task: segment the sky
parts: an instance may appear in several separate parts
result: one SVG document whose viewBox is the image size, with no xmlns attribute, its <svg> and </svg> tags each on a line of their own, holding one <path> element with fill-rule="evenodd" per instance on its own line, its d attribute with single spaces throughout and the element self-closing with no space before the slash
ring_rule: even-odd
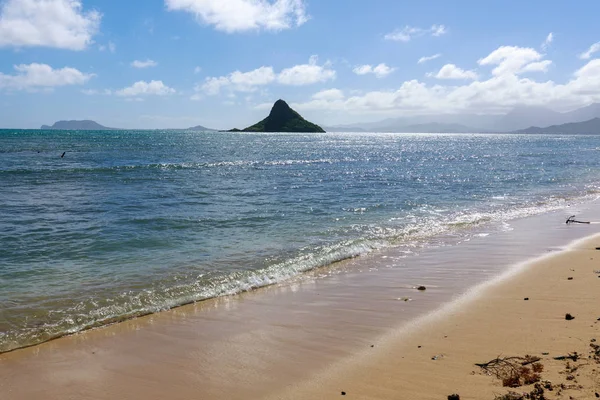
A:
<svg viewBox="0 0 600 400">
<path fill-rule="evenodd" d="M 529 1 L 437 0 L 410 1 L 390 0 L 105 0 L 0 0 L 0 126 L 8 128 L 36 128 L 59 120 L 92 119 L 108 127 L 149 129 L 182 128 L 198 125 L 219 129 L 244 128 L 265 117 L 275 100 L 282 98 L 309 120 L 326 126 L 379 120 L 392 117 L 455 113 L 502 114 L 522 105 L 541 106 L 564 112 L 600 101 L 600 29 L 597 22 L 600 6 L 597 0 L 564 1 L 560 0 Z"/>
</svg>

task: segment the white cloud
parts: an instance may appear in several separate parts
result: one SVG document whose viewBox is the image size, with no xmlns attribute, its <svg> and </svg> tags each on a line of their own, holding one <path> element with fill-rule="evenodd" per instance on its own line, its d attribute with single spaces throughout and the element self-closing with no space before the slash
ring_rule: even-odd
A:
<svg viewBox="0 0 600 400">
<path fill-rule="evenodd" d="M 136 60 L 131 63 L 131 66 L 135 68 L 141 69 L 150 67 L 154 67 L 158 65 L 158 63 L 152 60 L 148 59 L 144 61 Z"/>
<path fill-rule="evenodd" d="M 46 64 L 31 63 L 33 64 L 27 64 L 15 65 L 14 68 L 17 73 L 15 75 L 11 75 L 0 73 L 0 88 L 20 90 L 29 89 L 51 88 L 55 87 L 73 85 L 82 85 L 96 75 L 92 74 L 87 74 L 73 68 L 67 67 L 59 69 L 54 69 Z"/>
<path fill-rule="evenodd" d="M 378 78 L 383 78 L 395 71 L 395 68 L 388 67 L 384 62 L 376 66 L 366 65 L 358 66 L 353 69 L 353 72 L 358 75 L 374 74 Z"/>
<path fill-rule="evenodd" d="M 230 86 L 230 82 L 228 77 L 208 77 L 203 85 L 198 85 L 194 88 L 197 92 L 201 91 L 209 95 L 215 95 L 219 94 L 222 87 Z"/>
<path fill-rule="evenodd" d="M 309 20 L 303 0 L 172 0 L 165 0 L 166 8 L 171 11 L 184 11 L 192 14 L 202 23 L 213 26 L 218 30 L 230 33 L 236 32 L 256 30 L 278 31 L 302 25 Z"/>
<path fill-rule="evenodd" d="M 550 33 L 549 33 L 545 40 L 542 44 L 541 47 L 544 51 L 548 49 L 552 43 L 554 39 L 554 36 L 552 32 Z"/>
<path fill-rule="evenodd" d="M 272 67 L 266 67 L 264 66 L 248 72 L 235 71 L 227 76 L 215 77 L 207 77 L 203 85 L 197 85 L 195 89 L 198 92 L 203 92 L 208 95 L 215 95 L 219 94 L 222 88 L 227 87 L 234 91 L 249 92 L 255 91 L 257 87 L 269 84 L 276 80 L 276 75 L 274 72 Z"/>
<path fill-rule="evenodd" d="M 508 74 L 516 74 L 527 70 L 531 71 L 533 67 L 528 67 L 529 64 L 539 60 L 544 57 L 535 50 L 531 48 L 525 48 L 513 46 L 501 46 L 486 57 L 479 60 L 478 63 L 483 66 L 488 65 L 498 65 L 492 72 L 496 76 Z"/>
<path fill-rule="evenodd" d="M 203 69 L 199 66 L 196 66 L 194 69 L 194 74 L 199 74 L 202 70 Z"/>
<path fill-rule="evenodd" d="M 508 53 L 505 45 L 479 61 L 484 65 L 494 65 L 501 69 L 484 80 L 478 80 L 461 85 L 427 84 L 418 80 L 410 80 L 403 83 L 398 88 L 347 95 L 340 91 L 328 91 L 318 92 L 305 102 L 293 104 L 294 109 L 321 112 L 337 112 L 341 115 L 373 115 L 378 116 L 411 115 L 422 115 L 448 113 L 504 113 L 521 105 L 542 106 L 561 111 L 566 111 L 600 101 L 600 59 L 591 60 L 586 65 L 574 72 L 571 78 L 565 83 L 524 78 L 520 74 L 533 71 L 545 71 L 552 62 L 548 60 L 541 60 L 528 49 L 508 48 L 513 50 Z M 513 59 L 508 61 L 513 56 L 517 58 L 518 62 Z"/>
<path fill-rule="evenodd" d="M 102 90 L 90 89 L 85 89 L 81 91 L 84 94 L 89 96 L 96 95 L 111 95 L 112 93 L 113 92 L 109 89 Z"/>
<path fill-rule="evenodd" d="M 239 91 L 249 92 L 254 91 L 255 86 L 261 86 L 266 85 L 274 81 L 276 77 L 272 67 L 261 67 L 252 71 L 244 73 L 237 71 L 234 72 L 229 75 L 229 82 Z"/>
<path fill-rule="evenodd" d="M 319 82 L 324 82 L 330 80 L 335 79 L 336 73 L 334 70 L 330 69 L 328 63 L 322 66 L 317 64 L 318 60 L 318 56 L 311 56 L 308 64 L 303 64 L 282 70 L 278 76 L 277 79 L 280 84 L 298 86 L 313 84 Z"/>
<path fill-rule="evenodd" d="M 344 98 L 344 94 L 341 90 L 337 89 L 332 89 L 325 90 L 318 92 L 312 96 L 313 99 L 320 100 L 340 100 Z"/>
<path fill-rule="evenodd" d="M 464 70 L 460 68 L 453 64 L 446 64 L 437 73 L 430 73 L 426 76 L 434 77 L 438 79 L 455 79 L 462 80 L 466 79 L 470 80 L 474 80 L 478 79 L 478 74 L 474 71 L 470 71 Z"/>
<path fill-rule="evenodd" d="M 236 71 L 226 76 L 216 77 L 207 77 L 203 83 L 195 87 L 195 92 L 201 92 L 207 95 L 216 95 L 220 93 L 223 88 L 227 88 L 231 91 L 246 92 L 253 92 L 259 88 L 276 82 L 283 85 L 301 86 L 320 82 L 324 82 L 335 78 L 336 72 L 329 68 L 328 64 L 321 66 L 317 64 L 318 60 L 316 56 L 312 56 L 307 64 L 303 64 L 282 70 L 278 75 L 272 67 L 263 66 L 254 70 L 247 72 Z"/>
<path fill-rule="evenodd" d="M 421 64 L 438 58 L 442 56 L 441 55 L 440 53 L 430 56 L 426 56 L 422 57 L 418 60 L 418 64 Z"/>
<path fill-rule="evenodd" d="M 549 60 L 545 60 L 540 62 L 535 62 L 528 64 L 520 70 L 520 73 L 529 72 L 547 72 L 548 68 L 552 63 L 553 62 Z"/>
<path fill-rule="evenodd" d="M 430 34 L 429 35 L 436 37 L 442 36 L 447 33 L 447 28 L 443 25 L 437 25 L 433 24 L 430 28 L 426 29 L 416 27 L 406 26 L 402 29 L 397 29 L 392 32 L 385 35 L 384 38 L 388 40 L 405 42 L 409 42 L 412 38 L 419 37 Z"/>
<path fill-rule="evenodd" d="M 103 52 L 107 50 L 112 53 L 115 53 L 116 51 L 116 45 L 114 42 L 110 41 L 109 41 L 107 45 L 99 45 L 98 47 L 99 51 Z"/>
<path fill-rule="evenodd" d="M 82 50 L 92 43 L 92 38 L 98 31 L 102 15 L 96 11 L 83 11 L 81 0 L 8 0 L 2 3 L 0 11 L 0 47 L 32 47 L 36 46 L 57 48 L 73 50 Z"/>
<path fill-rule="evenodd" d="M 590 59 L 592 55 L 600 50 L 600 42 L 597 42 L 590 46 L 590 48 L 585 52 L 580 54 L 579 57 L 581 59 Z"/>
<path fill-rule="evenodd" d="M 175 93 L 175 90 L 167 86 L 161 81 L 152 80 L 151 82 L 139 81 L 133 84 L 132 86 L 124 88 L 115 92 L 118 96 L 127 97 L 135 97 L 149 95 L 155 95 L 162 96 L 169 95 Z"/>
<path fill-rule="evenodd" d="M 430 30 L 432 36 L 437 37 L 441 36 L 447 33 L 447 30 L 445 26 L 443 25 L 433 25 Z"/>
</svg>

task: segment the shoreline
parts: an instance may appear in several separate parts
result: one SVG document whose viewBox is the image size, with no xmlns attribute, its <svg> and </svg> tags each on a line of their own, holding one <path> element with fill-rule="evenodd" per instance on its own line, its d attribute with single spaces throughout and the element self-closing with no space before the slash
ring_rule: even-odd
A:
<svg viewBox="0 0 600 400">
<path fill-rule="evenodd" d="M 538 390 L 534 383 L 505 387 L 501 380 L 476 365 L 496 359 L 533 356 L 544 366 L 538 381 L 548 399 L 590 399 L 600 397 L 600 348 L 596 345 L 600 337 L 600 237 L 598 233 L 571 242 L 560 253 L 549 253 L 515 265 L 501 275 L 474 287 L 451 303 L 415 320 L 381 339 L 375 346 L 378 350 L 364 351 L 331 367 L 312 378 L 268 399 L 325 399 L 341 394 L 363 399 L 387 399 L 393 393 L 412 399 L 445 399 L 452 394 L 459 394 L 460 399 L 498 399 L 509 393 L 528 394 Z M 557 307 L 548 311 L 548 302 Z M 570 322 L 566 315 L 574 317 Z"/>
<path fill-rule="evenodd" d="M 315 384 L 313 375 L 330 376 L 336 368 L 366 358 L 357 368 L 362 369 L 377 350 L 393 348 L 393 344 L 432 313 L 440 315 L 459 313 L 472 307 L 473 289 L 480 296 L 526 273 L 532 260 L 516 263 L 510 261 L 541 253 L 534 261 L 546 262 L 562 255 L 557 252 L 568 237 L 587 237 L 571 243 L 573 247 L 598 231 L 593 225 L 573 229 L 553 223 L 560 211 L 515 222 L 515 230 L 498 234 L 491 240 L 483 236 L 468 243 L 425 251 L 416 257 L 395 260 L 390 253 L 361 257 L 342 263 L 322 278 L 322 271 L 314 271 L 314 279 L 304 279 L 234 296 L 217 298 L 65 337 L 36 346 L 0 355 L 0 393 L 6 392 L 8 399 L 48 398 L 57 399 L 83 393 L 85 398 L 141 397 L 182 399 L 200 395 L 202 399 L 240 398 L 312 398 L 312 393 L 306 397 L 296 397 L 285 388 L 293 387 L 296 396 Z M 485 267 L 481 267 L 474 254 L 487 254 Z M 429 288 L 425 293 L 417 292 L 413 287 L 422 282 Z M 532 236 L 540 227 L 545 233 L 542 238 Z M 26 382 L 32 379 L 40 384 L 35 388 L 29 387 Z M 404 267 L 400 269 L 387 268 L 397 261 Z M 398 300 L 410 296 L 415 301 L 405 302 Z M 435 320 L 422 325 L 435 325 Z"/>
<path fill-rule="evenodd" d="M 104 328 L 136 319 L 141 318 L 224 297 L 234 297 L 245 293 L 263 290 L 272 286 L 287 285 L 306 276 L 319 275 L 321 271 L 335 270 L 339 264 L 344 264 L 357 258 L 366 258 L 374 253 L 406 251 L 410 252 L 413 247 L 425 249 L 442 238 L 443 245 L 453 246 L 479 230 L 490 230 L 496 234 L 499 225 L 512 223 L 516 221 L 560 212 L 569 207 L 568 205 L 560 205 L 549 201 L 542 206 L 548 207 L 542 211 L 531 212 L 531 207 L 512 210 L 513 215 L 505 220 L 498 220 L 486 221 L 482 226 L 477 222 L 465 222 L 466 229 L 452 227 L 449 223 L 441 231 L 428 235 L 424 239 L 418 236 L 409 238 L 405 243 L 372 248 L 366 251 L 355 252 L 351 249 L 343 256 L 325 264 L 319 263 L 313 267 L 291 271 L 284 271 L 282 276 L 272 277 L 271 266 L 258 270 L 260 274 L 245 278 L 237 289 L 225 289 L 224 293 L 218 293 L 205 298 L 193 299 L 151 310 L 146 309 L 130 314 L 110 317 L 105 321 L 96 321 L 76 328 L 54 334 L 38 342 L 21 344 L 4 350 L 0 349 L 0 355 L 41 345 L 62 338 L 80 334 L 91 330 Z M 581 197 L 576 197 L 569 200 L 577 207 L 585 207 L 598 201 L 600 197 L 588 193 Z M 262 283 L 252 283 L 248 278 L 260 281 Z"/>
</svg>

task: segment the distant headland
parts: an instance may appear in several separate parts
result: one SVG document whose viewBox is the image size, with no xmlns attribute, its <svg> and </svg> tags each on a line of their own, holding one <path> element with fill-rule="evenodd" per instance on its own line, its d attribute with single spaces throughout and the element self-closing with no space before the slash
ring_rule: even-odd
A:
<svg viewBox="0 0 600 400">
<path fill-rule="evenodd" d="M 40 129 L 45 130 L 113 130 L 116 128 L 111 128 L 101 125 L 94 121 L 90 120 L 73 120 L 67 121 L 63 120 L 55 123 L 51 126 L 46 125 L 42 125 Z"/>
<path fill-rule="evenodd" d="M 289 107 L 289 106 L 285 101 L 280 99 L 275 102 L 268 117 L 253 125 L 242 130 L 236 129 L 229 130 L 232 132 L 291 132 L 308 133 L 313 132 L 326 133 L 320 126 L 306 120 L 298 113 Z"/>
<path fill-rule="evenodd" d="M 47 125 L 42 125 L 40 129 L 43 130 L 87 130 L 91 131 L 96 130 L 125 130 L 121 128 L 112 128 L 104 126 L 94 121 L 90 120 L 68 120 L 70 121 L 63 120 L 55 123 L 51 126 Z M 184 129 L 168 129 L 166 130 L 181 131 L 217 131 L 214 129 L 207 128 L 201 125 L 196 126 Z"/>
</svg>

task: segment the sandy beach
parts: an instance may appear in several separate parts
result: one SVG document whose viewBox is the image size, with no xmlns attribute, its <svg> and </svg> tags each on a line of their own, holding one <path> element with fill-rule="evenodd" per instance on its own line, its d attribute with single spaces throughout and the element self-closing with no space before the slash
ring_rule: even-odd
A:
<svg viewBox="0 0 600 400">
<path fill-rule="evenodd" d="M 516 268 L 514 275 L 480 287 L 478 292 L 441 310 L 386 338 L 369 350 L 330 369 L 304 384 L 294 386 L 284 393 L 275 394 L 272 399 L 330 399 L 345 392 L 346 398 L 369 399 L 446 399 L 448 395 L 457 394 L 463 399 L 493 399 L 510 391 L 521 394 L 532 392 L 534 384 L 511 389 L 503 387 L 502 382 L 475 365 L 499 358 L 531 355 L 539 358 L 543 367 L 539 381 L 545 381 L 545 398 L 570 399 L 596 399 L 600 390 L 600 352 L 596 346 L 600 337 L 600 252 L 596 249 L 600 244 L 600 235 L 575 243 L 563 252 Z M 558 360 L 554 358 L 579 354 L 578 360 Z M 566 314 L 571 314 L 575 319 L 566 320 Z"/>
<path fill-rule="evenodd" d="M 573 242 L 565 251 L 564 244 L 598 231 L 596 225 L 572 227 L 556 223 L 561 213 L 514 221 L 514 229 L 451 246 L 442 246 L 414 257 L 393 259 L 391 252 L 362 257 L 313 273 L 297 281 L 229 297 L 218 298 L 66 337 L 36 346 L 0 355 L 0 399 L 165 399 L 321 399 L 344 398 L 369 399 L 446 399 L 449 394 L 459 394 L 461 399 L 491 400 L 511 390 L 521 393 L 533 391 L 532 385 L 510 389 L 502 387 L 502 382 L 474 365 L 500 357 L 537 356 L 543 365 L 540 380 L 553 391 L 546 390 L 545 398 L 592 399 L 600 389 L 600 367 L 592 357 L 592 339 L 600 339 L 600 256 L 598 235 Z M 576 353 L 582 356 L 575 361 L 553 359 Z M 536 260 L 519 264 L 514 261 L 541 254 Z M 402 269 L 388 268 L 391 263 L 402 263 Z M 420 283 L 428 287 L 426 291 L 415 290 Z M 567 312 L 576 318 L 566 321 Z"/>
</svg>

